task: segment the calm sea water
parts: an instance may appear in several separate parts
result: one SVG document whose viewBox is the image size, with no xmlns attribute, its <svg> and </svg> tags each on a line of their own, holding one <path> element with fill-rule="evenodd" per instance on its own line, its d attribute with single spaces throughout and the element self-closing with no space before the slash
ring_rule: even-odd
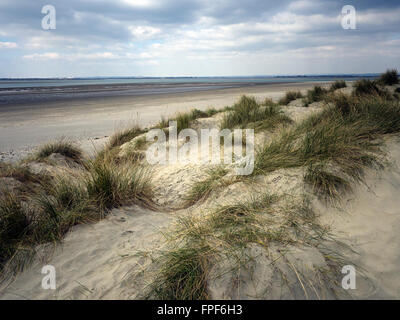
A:
<svg viewBox="0 0 400 320">
<path fill-rule="evenodd" d="M 365 74 L 363 75 L 354 74 L 350 75 L 338 75 L 284 76 L 277 77 L 273 76 L 247 77 L 174 77 L 142 78 L 129 78 L 125 77 L 117 78 L 83 78 L 61 79 L 0 79 L 0 88 L 20 88 L 43 87 L 69 86 L 88 85 L 106 85 L 129 84 L 171 84 L 194 83 L 204 84 L 205 83 L 214 83 L 218 84 L 229 83 L 258 83 L 281 82 L 298 82 L 321 81 L 331 81 L 339 79 L 349 80 L 354 80 L 360 78 L 372 78 L 378 76 L 374 74 Z"/>
<path fill-rule="evenodd" d="M 355 80 L 362 77 L 375 77 L 376 75 L 323 75 L 319 76 L 296 76 L 274 77 L 206 77 L 154 78 L 87 78 L 61 79 L 0 79 L 0 111 L 5 111 L 7 106 L 10 108 L 17 105 L 41 105 L 48 102 L 63 101 L 75 99 L 98 99 L 116 97 L 131 97 L 147 95 L 181 93 L 223 89 L 261 84 L 276 83 L 307 82 L 313 81 L 322 82 L 343 79 L 348 81 Z"/>
</svg>

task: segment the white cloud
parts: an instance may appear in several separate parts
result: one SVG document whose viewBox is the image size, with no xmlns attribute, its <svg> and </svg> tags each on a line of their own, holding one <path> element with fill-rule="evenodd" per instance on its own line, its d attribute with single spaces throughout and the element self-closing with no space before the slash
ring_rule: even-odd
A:
<svg viewBox="0 0 400 320">
<path fill-rule="evenodd" d="M 157 5 L 157 2 L 153 0 L 122 0 L 122 3 L 126 4 L 133 7 L 140 8 L 149 8 L 153 7 Z"/>
<path fill-rule="evenodd" d="M 33 60 L 53 60 L 57 59 L 72 60 L 76 60 L 85 59 L 89 60 L 106 59 L 114 59 L 118 57 L 113 53 L 111 52 L 82 53 L 66 54 L 61 54 L 54 52 L 47 52 L 45 53 L 38 53 L 28 54 L 23 56 L 24 59 Z"/>
<path fill-rule="evenodd" d="M 43 53 L 41 54 L 37 53 L 33 53 L 35 54 L 24 55 L 23 57 L 24 59 L 33 60 L 53 60 L 61 58 L 59 57 L 61 56 L 57 53 Z"/>
<path fill-rule="evenodd" d="M 16 48 L 18 47 L 17 43 L 13 42 L 1 42 L 0 40 L 0 50 L 1 48 L 10 49 Z"/>
<path fill-rule="evenodd" d="M 161 33 L 161 30 L 158 28 L 146 26 L 130 26 L 129 29 L 134 37 L 138 40 L 145 40 L 150 39 L 157 35 Z"/>
<path fill-rule="evenodd" d="M 119 57 L 115 54 L 111 52 L 100 52 L 98 53 L 91 53 L 85 54 L 81 53 L 79 54 L 75 54 L 65 55 L 65 58 L 69 60 L 86 59 L 92 60 L 93 59 L 115 59 Z"/>
<path fill-rule="evenodd" d="M 365 12 L 357 12 L 357 22 L 361 24 L 373 26 L 381 26 L 379 25 L 386 26 L 384 25 L 390 26 L 390 24 L 396 23 L 400 24 L 400 8 L 397 8 L 399 9 L 384 11 L 378 10 L 369 10 Z"/>
<path fill-rule="evenodd" d="M 291 10 L 300 10 L 309 9 L 315 7 L 315 1 L 313 2 L 309 0 L 299 0 L 301 1 L 297 1 L 290 3 L 291 4 L 287 7 Z"/>
<path fill-rule="evenodd" d="M 24 59 L 35 60 L 45 60 L 49 59 L 54 60 L 54 59 L 75 60 L 80 60 L 84 59 L 87 60 L 110 59 L 115 59 L 119 57 L 115 54 L 111 52 L 99 52 L 97 53 L 80 53 L 70 54 L 48 53 L 37 53 L 26 55 L 23 56 Z"/>
<path fill-rule="evenodd" d="M 154 65 L 159 63 L 153 59 L 159 55 L 152 53 L 148 52 L 136 53 L 126 53 L 118 54 L 111 52 L 101 52 L 83 53 L 63 54 L 50 52 L 48 53 L 35 53 L 22 56 L 24 59 L 33 60 L 53 60 L 60 59 L 70 61 L 93 60 L 110 60 L 121 59 L 138 60 L 145 61 L 150 65 Z"/>
</svg>

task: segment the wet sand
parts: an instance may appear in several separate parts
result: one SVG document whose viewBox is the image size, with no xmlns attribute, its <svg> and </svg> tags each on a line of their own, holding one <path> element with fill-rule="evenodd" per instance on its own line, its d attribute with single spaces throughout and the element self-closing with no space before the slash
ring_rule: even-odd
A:
<svg viewBox="0 0 400 320">
<path fill-rule="evenodd" d="M 160 94 L 193 92 L 245 87 L 256 86 L 268 84 L 274 84 L 273 82 L 267 83 L 231 82 L 211 83 L 213 82 L 199 83 L 192 82 L 182 83 L 163 83 L 161 83 L 112 84 L 80 85 L 33 87 L 14 87 L 0 88 L 0 108 L 11 107 L 23 104 L 36 105 L 40 105 L 46 102 L 64 101 L 96 98 L 127 97 L 131 97 Z"/>
</svg>

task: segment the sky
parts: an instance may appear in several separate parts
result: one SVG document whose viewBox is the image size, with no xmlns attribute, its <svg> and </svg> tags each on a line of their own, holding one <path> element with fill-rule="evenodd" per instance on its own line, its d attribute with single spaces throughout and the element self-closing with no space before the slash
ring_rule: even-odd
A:
<svg viewBox="0 0 400 320">
<path fill-rule="evenodd" d="M 236 76 L 269 75 L 378 73 L 390 68 L 400 69 L 400 1 L 396 0 L 320 0 L 274 0 L 67 0 L 0 0 L 0 77 L 73 77 L 118 76 Z M 343 29 L 342 24 L 342 7 L 350 4 L 356 9 L 356 29 Z M 44 5 L 53 5 L 56 11 L 56 29 L 44 30 L 41 21 L 46 15 L 41 12 Z"/>
</svg>

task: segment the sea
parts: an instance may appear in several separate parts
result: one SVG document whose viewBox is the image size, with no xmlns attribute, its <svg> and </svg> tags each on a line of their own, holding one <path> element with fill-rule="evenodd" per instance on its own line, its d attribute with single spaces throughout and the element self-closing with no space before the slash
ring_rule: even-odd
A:
<svg viewBox="0 0 400 320">
<path fill-rule="evenodd" d="M 261 83 L 298 82 L 321 81 L 332 81 L 340 79 L 351 81 L 362 78 L 376 78 L 378 74 L 337 74 L 333 75 L 299 75 L 277 76 L 261 76 L 215 77 L 97 77 L 75 78 L 0 78 L 0 88 L 25 88 L 44 87 L 92 85 L 108 85 L 131 84 L 171 84 L 198 83 L 200 84 L 209 83 L 221 84 L 226 83 Z"/>
<path fill-rule="evenodd" d="M 0 78 L 0 111 L 5 111 L 4 107 L 18 105 L 38 105 L 48 102 L 76 99 L 102 99 L 112 97 L 131 97 L 144 95 L 182 93 L 213 90 L 282 83 L 321 82 L 340 80 L 353 81 L 362 78 L 376 78 L 379 74 L 353 74 L 349 75 L 302 75 L 235 77 L 99 77 L 77 78 Z"/>
</svg>

